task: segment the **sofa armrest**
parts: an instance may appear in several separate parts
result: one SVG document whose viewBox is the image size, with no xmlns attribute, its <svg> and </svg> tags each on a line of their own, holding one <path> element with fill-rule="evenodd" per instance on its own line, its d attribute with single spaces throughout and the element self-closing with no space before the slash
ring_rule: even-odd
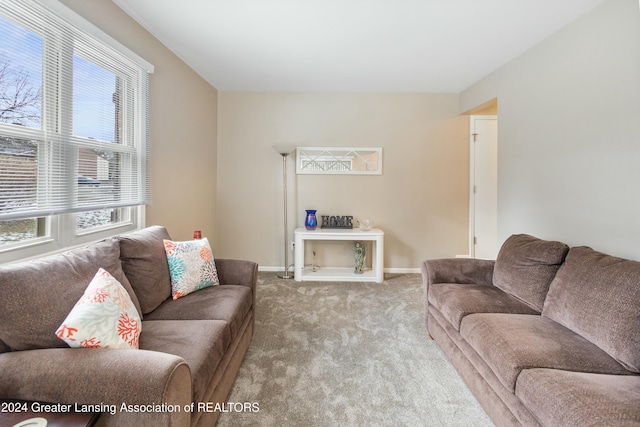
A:
<svg viewBox="0 0 640 427">
<path fill-rule="evenodd" d="M 430 284 L 439 283 L 449 283 L 468 284 L 489 285 L 493 285 L 493 273 L 495 261 L 469 258 L 448 258 L 444 259 L 427 260 L 422 263 L 421 270 L 423 285 L 424 319 L 429 330 L 429 305 L 428 296 Z"/>
<path fill-rule="evenodd" d="M 240 285 L 249 287 L 255 290 L 257 282 L 258 268 L 258 264 L 251 261 L 235 259 L 222 259 L 216 258 L 215 262 L 219 280 L 221 285 Z"/>
<path fill-rule="evenodd" d="M 216 258 L 215 262 L 219 280 L 221 285 L 237 285 L 250 287 L 252 291 L 252 307 L 255 314 L 256 300 L 256 290 L 258 274 L 258 264 L 251 261 L 235 259 L 220 259 Z"/>
<path fill-rule="evenodd" d="M 0 398 L 69 404 L 102 405 L 115 405 L 116 414 L 102 415 L 113 420 L 106 425 L 137 422 L 143 420 L 145 425 L 189 426 L 191 414 L 184 411 L 184 407 L 191 404 L 191 376 L 189 367 L 181 357 L 155 351 L 123 349 L 84 349 L 56 348 L 10 352 L 0 354 L 0 371 L 2 375 L 0 382 Z M 162 411 L 149 413 L 121 411 L 123 405 L 163 404 L 180 406 L 180 412 Z"/>
<path fill-rule="evenodd" d="M 493 283 L 493 272 L 495 261 L 489 260 L 466 258 L 448 258 L 444 259 L 427 260 L 423 262 L 421 270 L 423 278 L 423 283 L 426 285 L 433 283 L 481 284 L 490 285 Z"/>
</svg>

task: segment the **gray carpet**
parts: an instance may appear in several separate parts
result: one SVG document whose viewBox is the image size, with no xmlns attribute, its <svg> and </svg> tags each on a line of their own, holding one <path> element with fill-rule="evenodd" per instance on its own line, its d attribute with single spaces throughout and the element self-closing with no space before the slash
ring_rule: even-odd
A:
<svg viewBox="0 0 640 427">
<path fill-rule="evenodd" d="M 489 426 L 493 425 L 436 344 L 429 339 L 423 320 L 421 278 L 419 274 L 387 275 L 384 283 L 302 282 L 278 279 L 274 273 L 260 273 L 258 282 L 256 332 L 227 402 L 256 402 L 259 406 L 259 412 L 222 413 L 217 426 Z"/>
</svg>

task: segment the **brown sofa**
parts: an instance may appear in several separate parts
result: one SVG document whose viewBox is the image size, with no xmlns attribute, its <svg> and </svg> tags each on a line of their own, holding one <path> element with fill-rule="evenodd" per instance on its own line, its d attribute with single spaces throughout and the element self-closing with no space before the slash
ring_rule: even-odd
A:
<svg viewBox="0 0 640 427">
<path fill-rule="evenodd" d="M 0 266 L 0 287 L 3 297 L 0 310 L 0 398 L 85 405 L 98 405 L 104 409 L 98 421 L 99 426 L 212 426 L 223 409 L 228 394 L 254 331 L 257 264 L 245 260 L 214 259 L 221 285 L 202 289 L 177 300 L 172 300 L 169 270 L 162 239 L 171 239 L 164 227 L 156 226 L 60 254 L 41 258 L 34 261 Z M 53 334 L 81 296 L 99 267 L 108 271 L 126 288 L 143 319 L 138 349 L 100 349 L 70 348 Z"/>
<path fill-rule="evenodd" d="M 502 246 L 496 260 L 458 259 L 426 260 L 422 266 L 426 325 L 431 337 L 436 341 L 495 424 L 499 426 L 639 426 L 640 419 L 640 262 L 613 257 L 585 247 L 569 247 L 563 243 L 543 240 L 527 235 L 512 235 Z"/>
</svg>

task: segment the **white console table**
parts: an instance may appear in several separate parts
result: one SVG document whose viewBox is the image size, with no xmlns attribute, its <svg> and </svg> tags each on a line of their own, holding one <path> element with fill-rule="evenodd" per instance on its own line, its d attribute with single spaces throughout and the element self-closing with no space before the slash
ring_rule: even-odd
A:
<svg viewBox="0 0 640 427">
<path fill-rule="evenodd" d="M 374 281 L 380 283 L 384 281 L 383 270 L 384 238 L 384 232 L 379 229 L 372 229 L 368 231 L 363 231 L 359 229 L 324 229 L 308 230 L 304 228 L 297 228 L 294 233 L 295 241 L 294 274 L 294 281 Z M 355 268 L 321 268 L 316 271 L 304 268 L 305 240 L 356 241 L 372 241 L 372 253 L 367 255 L 372 261 L 372 268 L 364 270 L 362 274 L 353 273 Z"/>
</svg>

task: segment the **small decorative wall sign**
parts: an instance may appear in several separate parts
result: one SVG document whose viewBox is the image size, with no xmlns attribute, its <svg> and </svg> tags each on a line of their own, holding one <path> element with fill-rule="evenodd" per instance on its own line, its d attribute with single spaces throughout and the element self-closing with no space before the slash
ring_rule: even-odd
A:
<svg viewBox="0 0 640 427">
<path fill-rule="evenodd" d="M 335 215 L 337 216 L 329 215 L 321 215 L 322 222 L 321 223 L 321 228 L 332 229 L 353 229 L 353 216 L 343 216 Z"/>
<path fill-rule="evenodd" d="M 360 175 L 382 175 L 382 147 L 297 147 L 296 152 L 296 174 L 337 174 Z"/>
</svg>

